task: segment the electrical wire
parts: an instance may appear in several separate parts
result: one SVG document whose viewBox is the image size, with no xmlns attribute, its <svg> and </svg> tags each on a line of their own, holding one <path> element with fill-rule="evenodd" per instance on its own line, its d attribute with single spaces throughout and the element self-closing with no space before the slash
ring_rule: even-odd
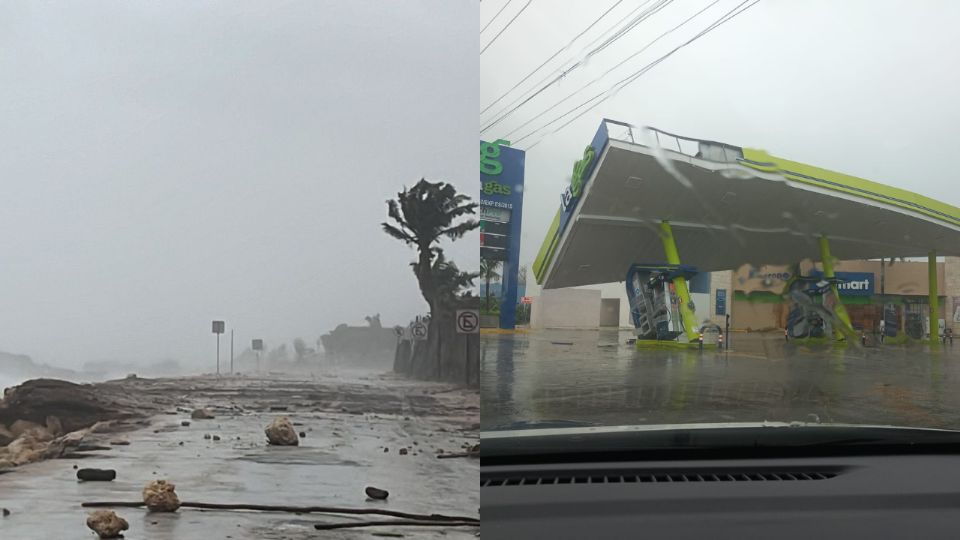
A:
<svg viewBox="0 0 960 540">
<path fill-rule="evenodd" d="M 610 89 L 595 96 L 577 106 L 545 125 L 529 133 L 516 141 L 518 142 L 560 120 L 578 109 L 602 96 L 602 98 L 582 112 L 549 133 L 545 134 L 533 144 L 524 150 L 528 150 L 538 144 L 548 136 L 556 133 L 614 95 L 625 87 L 639 78 L 657 65 L 683 48 L 711 32 L 723 24 L 733 19 L 757 4 L 761 0 L 755 0 L 744 8 L 738 9 L 751 0 L 745 0 L 723 16 L 690 39 L 617 83 Z"/>
<path fill-rule="evenodd" d="M 698 16 L 718 3 L 721 0 L 715 0 L 703 8 L 682 21 L 678 24 L 662 33 L 642 47 L 613 66 L 598 76 L 575 90 L 549 107 L 532 117 L 509 132 L 505 137 L 517 132 L 548 113 L 592 85 L 598 82 L 615 70 L 643 52 L 663 38 L 674 32 L 688 23 Z"/>
<path fill-rule="evenodd" d="M 498 117 L 487 125 L 481 128 L 481 134 L 495 126 L 550 87 L 566 77 L 574 70 L 583 65 L 593 56 L 623 36 L 642 22 L 658 12 L 671 3 L 674 0 L 659 0 L 656 4 L 639 15 L 629 22 L 626 27 L 618 31 L 613 37 L 609 38 L 601 45 L 591 50 L 581 59 L 548 82 L 526 98 L 519 98 L 497 113 Z M 541 80 L 539 84 L 547 79 Z M 643 4 L 648 4 L 649 0 Z M 552 73 L 557 73 L 558 69 Z M 519 105 L 517 103 L 521 99 Z"/>
<path fill-rule="evenodd" d="M 609 8 L 582 31 L 565 45 L 560 48 L 544 61 L 537 67 L 486 107 L 480 111 L 480 115 L 484 113 L 521 85 L 553 59 L 561 53 L 568 49 L 573 43 L 591 29 L 602 19 L 624 1 L 622 0 L 616 0 L 613 5 Z"/>
<path fill-rule="evenodd" d="M 489 27 L 513 0 L 508 0 L 496 13 L 480 31 L 481 34 Z"/>
<path fill-rule="evenodd" d="M 488 44 L 481 49 L 480 53 L 481 55 L 498 39 L 527 8 L 532 2 L 534 0 L 528 0 L 524 5 L 493 38 Z"/>
</svg>

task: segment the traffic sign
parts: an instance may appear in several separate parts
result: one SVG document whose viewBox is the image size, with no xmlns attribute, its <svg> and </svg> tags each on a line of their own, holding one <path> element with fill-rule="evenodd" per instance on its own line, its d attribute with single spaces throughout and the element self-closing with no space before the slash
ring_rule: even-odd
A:
<svg viewBox="0 0 960 540">
<path fill-rule="evenodd" d="M 457 310 L 456 322 L 457 324 L 457 332 L 463 334 L 468 334 L 479 333 L 479 314 L 478 310 L 468 310 Z"/>
<path fill-rule="evenodd" d="M 252 349 L 255 351 L 262 351 L 263 349 L 263 340 L 261 339 L 253 339 L 252 342 Z"/>
<path fill-rule="evenodd" d="M 225 325 L 224 321 L 216 321 L 216 320 L 212 322 L 212 329 L 213 333 L 220 334 L 224 333 L 225 329 Z"/>
<path fill-rule="evenodd" d="M 415 340 L 426 340 L 427 338 L 428 328 L 426 324 L 420 321 L 416 321 L 411 327 L 411 332 Z"/>
<path fill-rule="evenodd" d="M 404 328 L 398 325 L 394 327 L 394 331 L 395 335 L 399 338 L 403 336 L 404 332 Z"/>
</svg>

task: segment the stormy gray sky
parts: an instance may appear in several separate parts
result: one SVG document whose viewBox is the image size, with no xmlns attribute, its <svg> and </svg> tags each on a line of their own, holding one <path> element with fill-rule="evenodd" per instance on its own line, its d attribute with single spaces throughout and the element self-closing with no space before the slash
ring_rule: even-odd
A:
<svg viewBox="0 0 960 540">
<path fill-rule="evenodd" d="M 573 167 L 604 117 L 700 138 L 765 149 L 777 155 L 852 174 L 907 189 L 960 206 L 953 159 L 958 143 L 960 72 L 949 67 L 958 64 L 960 3 L 941 1 L 911 2 L 862 0 L 793 2 L 784 0 L 763 0 L 716 30 L 684 48 L 558 132 L 550 133 L 583 109 L 543 130 L 534 130 L 603 91 L 690 38 L 739 4 L 741 0 L 722 0 L 608 74 L 603 73 L 689 17 L 712 4 L 712 0 L 648 1 L 639 0 L 567 1 L 560 10 L 554 2 L 534 0 L 481 56 L 481 110 L 491 103 L 613 6 L 617 6 L 581 38 L 480 118 L 482 127 L 542 78 L 581 59 L 587 62 L 481 135 L 486 139 L 517 140 L 531 132 L 535 134 L 513 145 L 524 149 L 539 141 L 527 154 L 521 261 L 533 261 Z M 587 60 L 587 46 L 623 17 L 661 4 L 659 11 Z M 482 49 L 527 2 L 514 0 L 480 36 Z M 482 29 L 507 0 L 485 0 L 480 7 Z M 575 96 L 525 127 L 518 127 L 576 91 Z"/>
<path fill-rule="evenodd" d="M 477 21 L 478 1 L 299 1 L 216 2 L 4 2 L 0 7 L 0 254 L 0 350 L 31 354 L 42 361 L 73 367 L 90 360 L 150 360 L 173 357 L 191 368 L 213 369 L 215 343 L 209 321 L 220 317 L 236 330 L 239 351 L 260 336 L 271 346 L 300 336 L 311 342 L 340 322 L 363 323 L 363 315 L 381 312 L 384 324 L 403 323 L 427 309 L 408 265 L 415 253 L 380 231 L 386 200 L 421 177 L 446 180 L 476 198 L 476 110 L 479 89 Z M 477 235 L 444 247 L 463 269 L 478 265 Z"/>
</svg>

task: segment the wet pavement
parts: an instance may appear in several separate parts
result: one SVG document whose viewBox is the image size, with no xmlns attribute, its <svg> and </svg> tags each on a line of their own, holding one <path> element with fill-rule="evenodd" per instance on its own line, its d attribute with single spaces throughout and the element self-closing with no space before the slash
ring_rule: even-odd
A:
<svg viewBox="0 0 960 540">
<path fill-rule="evenodd" d="M 729 353 L 709 347 L 704 350 L 639 350 L 625 343 L 633 334 L 628 331 L 591 331 L 541 330 L 523 334 L 482 336 L 481 367 L 482 430 L 501 429 L 522 422 L 576 421 L 607 425 L 774 421 L 861 423 L 960 429 L 960 342 L 932 349 L 926 345 L 866 347 L 807 346 L 784 342 L 783 334 L 733 334 Z"/>
<path fill-rule="evenodd" d="M 477 443 L 478 404 L 475 393 L 444 385 L 407 381 L 373 376 L 344 383 L 342 377 L 313 380 L 196 380 L 168 384 L 182 395 L 183 409 L 155 417 L 149 427 L 126 433 L 98 435 L 100 444 L 126 439 L 130 444 L 88 454 L 83 458 L 65 458 L 26 465 L 0 476 L 0 506 L 11 510 L 11 515 L 0 518 L 0 538 L 28 538 L 87 539 L 94 537 L 84 524 L 89 510 L 79 507 L 83 501 L 140 501 L 142 488 L 151 480 L 166 479 L 175 484 L 181 501 L 373 508 L 479 517 L 478 461 L 473 459 L 437 459 L 436 452 L 462 452 L 463 446 Z M 131 523 L 125 538 L 182 539 L 186 538 L 229 539 L 369 538 L 373 535 L 413 538 L 474 538 L 477 528 L 417 527 L 387 527 L 316 531 L 313 524 L 370 520 L 378 516 L 345 516 L 183 509 L 171 514 L 151 514 L 140 508 L 119 508 L 116 512 Z M 297 448 L 268 446 L 262 429 L 280 415 L 288 416 L 305 435 Z M 77 482 L 74 466 L 117 469 L 117 479 L 112 482 Z M 190 420 L 189 407 L 210 406 L 217 417 L 209 420 Z M 369 501 L 364 493 L 365 486 L 375 486 L 391 492 L 387 501 Z M 277 406 L 287 406 L 288 411 L 270 411 Z M 408 455 L 400 455 L 399 448 L 408 448 Z"/>
</svg>

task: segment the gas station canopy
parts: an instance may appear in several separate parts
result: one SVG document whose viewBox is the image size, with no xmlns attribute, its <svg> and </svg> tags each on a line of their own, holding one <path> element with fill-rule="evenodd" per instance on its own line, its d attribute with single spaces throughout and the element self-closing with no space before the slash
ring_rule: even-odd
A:
<svg viewBox="0 0 960 540">
<path fill-rule="evenodd" d="M 650 140 L 641 145 L 633 139 L 639 130 L 627 124 L 605 120 L 583 161 L 584 177 L 572 197 L 568 191 L 533 266 L 537 281 L 546 289 L 623 281 L 631 264 L 664 261 L 661 222 L 669 222 L 682 262 L 702 272 L 735 269 L 744 264 L 791 264 L 804 259 L 820 259 L 820 237 L 828 238 L 832 255 L 840 259 L 857 259 L 960 254 L 960 209 L 902 189 L 771 156 L 763 151 L 678 136 L 648 128 L 643 132 Z M 624 138 L 608 136 L 608 124 L 625 130 Z"/>
</svg>

